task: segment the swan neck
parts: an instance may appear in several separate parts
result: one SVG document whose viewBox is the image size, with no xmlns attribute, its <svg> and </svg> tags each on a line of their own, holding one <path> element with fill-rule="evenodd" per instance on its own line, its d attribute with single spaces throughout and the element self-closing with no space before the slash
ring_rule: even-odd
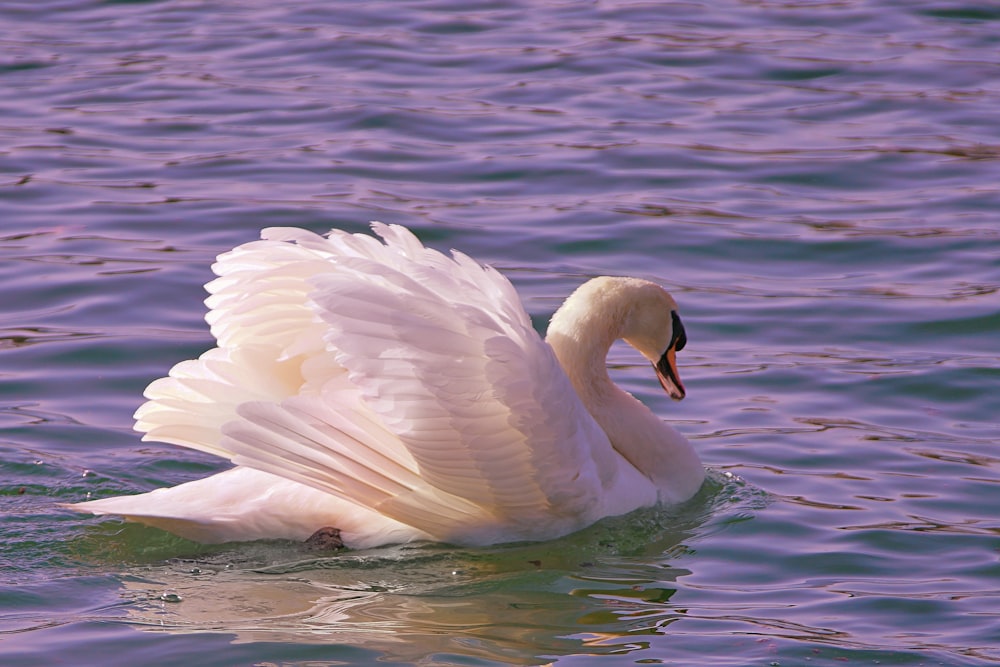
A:
<svg viewBox="0 0 1000 667">
<path fill-rule="evenodd" d="M 655 485 L 662 500 L 676 502 L 693 496 L 704 480 L 704 470 L 696 453 L 684 436 L 663 422 L 638 400 L 614 384 L 608 375 L 606 359 L 612 344 L 621 337 L 638 349 L 633 339 L 636 332 L 630 315 L 635 303 L 637 290 L 644 289 L 645 281 L 619 278 L 596 278 L 578 288 L 554 314 L 546 338 L 582 403 L 607 436 L 611 445 L 627 462 Z"/>
<path fill-rule="evenodd" d="M 546 340 L 553 349 L 560 364 L 586 406 L 593 412 L 594 400 L 616 387 L 608 375 L 606 360 L 612 344 L 621 337 L 623 316 L 612 309 L 603 308 L 593 302 L 580 298 L 582 288 L 573 293 L 553 316 L 548 329 Z"/>
</svg>

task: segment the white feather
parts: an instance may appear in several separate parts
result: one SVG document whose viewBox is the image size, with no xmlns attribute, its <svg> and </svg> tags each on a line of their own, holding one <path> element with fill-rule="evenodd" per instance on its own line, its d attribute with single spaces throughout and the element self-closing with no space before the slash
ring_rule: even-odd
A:
<svg viewBox="0 0 1000 667">
<path fill-rule="evenodd" d="M 678 501 L 695 493 L 705 474 L 686 440 L 608 381 L 602 360 L 613 338 L 629 335 L 621 309 L 634 302 L 667 312 L 676 306 L 666 293 L 646 290 L 644 281 L 614 280 L 587 298 L 609 311 L 594 315 L 570 299 L 552 324 L 549 345 L 537 335 L 511 284 L 501 274 L 455 251 L 450 257 L 425 247 L 403 227 L 372 223 L 381 239 L 334 230 L 326 238 L 300 229 L 268 228 L 261 239 L 221 255 L 213 268 L 218 277 L 208 284 L 208 321 L 219 345 L 195 361 L 183 361 L 145 391 L 149 401 L 136 412 L 136 428 L 152 438 L 227 457 L 241 467 L 207 479 L 138 496 L 99 500 L 73 506 L 82 511 L 117 513 L 204 541 L 274 537 L 303 538 L 325 525 L 340 527 L 349 546 L 367 546 L 388 541 L 431 539 L 471 544 L 557 537 L 600 518 L 666 499 Z M 670 341 L 669 316 L 645 318 L 666 323 L 664 331 L 642 331 L 642 339 Z M 576 327 L 596 320 L 594 336 Z"/>
</svg>

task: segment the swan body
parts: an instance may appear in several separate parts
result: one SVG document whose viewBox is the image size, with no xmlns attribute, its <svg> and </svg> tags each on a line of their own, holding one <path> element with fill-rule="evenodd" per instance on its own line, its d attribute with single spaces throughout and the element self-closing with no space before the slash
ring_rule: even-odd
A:
<svg viewBox="0 0 1000 667">
<path fill-rule="evenodd" d="M 119 515 L 206 543 L 271 538 L 304 539 L 324 526 L 338 527 L 345 545 L 358 549 L 419 539 L 471 545 L 555 538 L 601 519 L 660 502 L 681 502 L 698 492 L 705 472 L 689 441 L 609 379 L 605 359 L 612 343 L 622 337 L 652 362 L 664 388 L 677 400 L 685 393 L 677 376 L 675 356 L 686 340 L 673 298 L 658 285 L 634 278 L 596 278 L 579 287 L 554 314 L 544 342 L 534 329 L 512 285 L 496 271 L 454 251 L 451 257 L 425 247 L 406 228 L 373 223 L 377 238 L 335 230 L 325 237 L 291 227 L 264 229 L 262 238 L 221 255 L 213 268 L 218 277 L 208 284 L 208 321 L 219 345 L 195 360 L 181 362 L 146 389 L 147 402 L 136 412 L 136 428 L 148 439 L 177 444 L 227 458 L 237 467 L 207 478 L 134 496 L 114 497 L 71 505 L 76 511 Z"/>
</svg>

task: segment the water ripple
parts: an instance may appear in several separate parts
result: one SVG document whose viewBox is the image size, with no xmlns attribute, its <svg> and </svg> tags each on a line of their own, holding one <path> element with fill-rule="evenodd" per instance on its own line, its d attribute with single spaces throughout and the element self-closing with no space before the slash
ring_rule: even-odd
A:
<svg viewBox="0 0 1000 667">
<path fill-rule="evenodd" d="M 995 642 L 998 477 L 996 372 L 1000 159 L 997 11 L 961 2 L 522 2 L 275 3 L 55 2 L 0 7 L 0 277 L 5 287 L 0 345 L 1 486 L 5 625 L 4 665 L 48 664 L 55 654 L 104 655 L 115 664 L 164 664 L 194 657 L 219 664 L 418 661 L 534 664 L 580 658 L 707 665 L 861 663 L 973 665 L 1000 661 Z M 362 231 L 371 218 L 409 225 L 434 248 L 455 247 L 501 268 L 515 283 L 540 329 L 563 297 L 588 275 L 630 273 L 661 281 L 677 295 L 692 340 L 680 363 L 690 396 L 677 406 L 662 396 L 645 363 L 616 348 L 611 359 L 616 379 L 691 437 L 713 472 L 702 503 L 681 516 L 646 515 L 556 544 L 469 551 L 425 547 L 318 560 L 285 543 L 202 548 L 150 530 L 76 517 L 56 508 L 56 501 L 143 491 L 209 474 L 225 464 L 193 452 L 137 443 L 130 421 L 146 383 L 211 346 L 201 304 L 212 258 L 274 224 Z"/>
</svg>

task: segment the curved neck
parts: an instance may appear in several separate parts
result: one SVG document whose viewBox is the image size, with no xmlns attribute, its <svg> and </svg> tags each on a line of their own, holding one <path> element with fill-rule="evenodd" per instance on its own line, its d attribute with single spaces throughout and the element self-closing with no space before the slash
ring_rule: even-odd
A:
<svg viewBox="0 0 1000 667">
<path fill-rule="evenodd" d="M 620 336 L 618 332 L 580 318 L 573 319 L 554 317 L 550 324 L 545 341 L 552 347 L 560 364 L 570 380 L 576 392 L 590 412 L 594 415 L 594 409 L 609 393 L 620 390 L 609 377 L 606 365 L 607 356 L 612 345 Z"/>
<path fill-rule="evenodd" d="M 606 359 L 612 344 L 622 336 L 628 317 L 627 279 L 597 278 L 586 283 L 577 289 L 554 314 L 549 326 L 546 338 L 582 403 L 611 441 L 611 445 L 642 471 L 636 459 L 640 454 L 630 455 L 629 451 L 636 446 L 643 447 L 644 443 L 633 444 L 634 433 L 630 425 L 656 418 L 647 408 L 617 386 L 608 375 Z"/>
<path fill-rule="evenodd" d="M 615 450 L 658 486 L 666 501 L 675 492 L 681 500 L 693 494 L 701 483 L 704 473 L 697 455 L 683 436 L 656 416 L 642 403 L 616 385 L 609 377 L 606 365 L 606 358 L 612 344 L 627 333 L 628 304 L 617 289 L 607 289 L 607 284 L 592 285 L 599 281 L 628 279 L 594 279 L 574 292 L 552 317 L 546 338 L 584 406 L 606 434 Z"/>
<path fill-rule="evenodd" d="M 578 394 L 593 415 L 594 398 L 605 396 L 610 391 L 619 390 L 609 378 L 606 367 L 606 359 L 611 346 L 616 340 L 622 337 L 628 313 L 628 303 L 621 287 L 630 279 L 599 278 L 586 282 L 570 295 L 553 316 L 547 331 L 546 340 L 555 352 L 560 364 L 570 379 Z"/>
</svg>

